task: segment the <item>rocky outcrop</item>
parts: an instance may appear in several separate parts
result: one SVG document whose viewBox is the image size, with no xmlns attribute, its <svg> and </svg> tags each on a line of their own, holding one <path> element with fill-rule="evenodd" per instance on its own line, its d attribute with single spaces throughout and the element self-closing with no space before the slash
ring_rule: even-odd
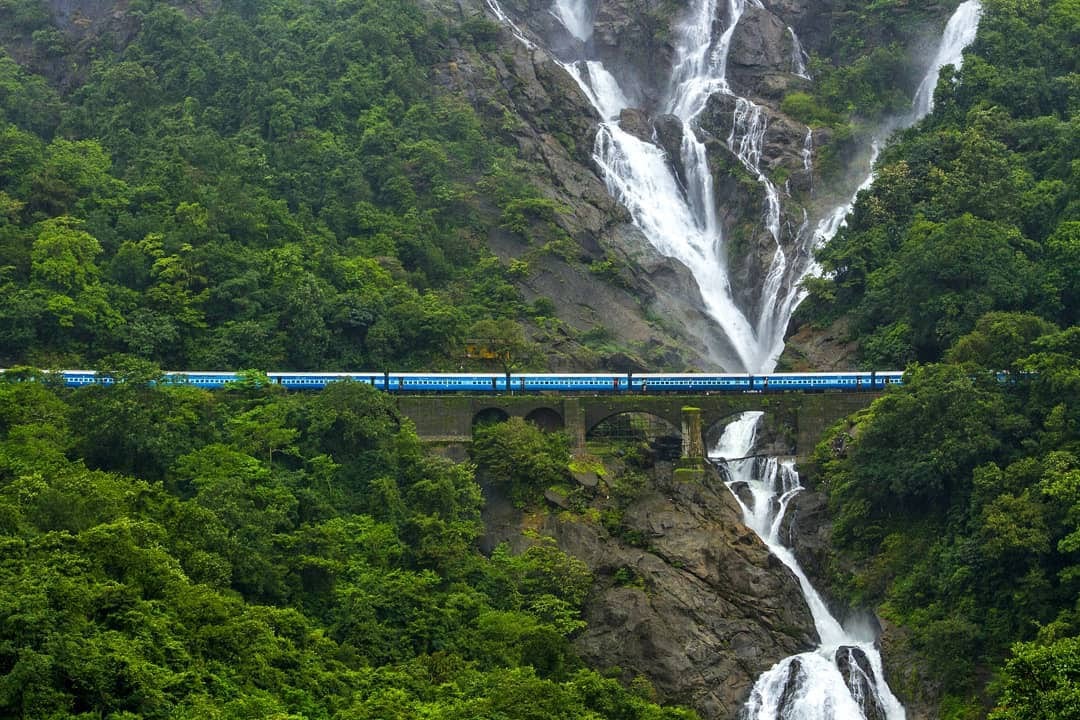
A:
<svg viewBox="0 0 1080 720">
<path fill-rule="evenodd" d="M 597 0 L 593 34 L 590 40 L 590 49 L 613 71 L 621 86 L 630 90 L 629 99 L 634 105 L 645 108 L 655 108 L 661 101 L 672 60 L 673 51 L 667 40 L 672 34 L 672 24 L 678 20 L 671 11 L 671 3 L 666 0 L 638 0 L 632 3 L 621 0 Z"/>
<path fill-rule="evenodd" d="M 460 47 L 452 61 L 433 69 L 433 81 L 452 93 L 465 97 L 484 115 L 496 119 L 520 150 L 519 156 L 537 169 L 531 179 L 539 191 L 564 209 L 553 221 L 575 244 L 571 252 L 540 252 L 517 236 L 496 230 L 488 239 L 489 248 L 506 261 L 528 257 L 528 271 L 516 280 L 527 302 L 542 298 L 551 302 L 565 330 L 539 336 L 548 354 L 548 366 L 553 369 L 579 369 L 609 365 L 607 357 L 594 355 L 577 347 L 572 334 L 605 327 L 612 341 L 640 355 L 626 358 L 631 367 L 711 368 L 713 330 L 688 269 L 675 261 L 658 255 L 631 224 L 627 212 L 613 200 L 592 164 L 592 147 L 599 118 L 570 75 L 543 49 L 522 43 L 510 33 L 503 33 L 495 49 L 476 53 Z M 454 22 L 486 13 L 485 0 L 426 0 L 427 9 Z M 512 15 L 530 14 L 530 22 L 558 23 L 547 11 L 550 4 L 521 2 L 502 2 L 503 10 Z M 650 137 L 653 128 L 646 114 L 629 112 L 628 125 L 640 122 L 640 132 Z M 605 279 L 590 270 L 596 263 L 605 263 Z M 661 326 L 649 317 L 670 319 Z M 630 25 L 618 24 L 627 33 Z"/>
<path fill-rule="evenodd" d="M 738 505 L 713 473 L 705 484 L 672 482 L 670 466 L 661 465 L 650 486 L 622 511 L 623 537 L 641 538 L 640 544 L 631 545 L 581 516 L 564 513 L 539 517 L 518 514 L 503 499 L 488 496 L 486 546 L 505 540 L 520 549 L 531 541 L 521 534 L 527 526 L 555 539 L 561 549 L 587 563 L 596 579 L 585 609 L 586 631 L 574 641 L 580 654 L 592 667 L 619 667 L 627 680 L 641 674 L 650 680 L 663 701 L 691 705 L 705 718 L 734 718 L 758 676 L 782 658 L 815 646 L 814 625 L 795 578 L 741 521 Z"/>
<path fill-rule="evenodd" d="M 936 720 L 939 716 L 943 688 L 939 676 L 920 654 L 912 648 L 910 630 L 893 624 L 886 619 L 880 619 L 881 631 L 879 639 L 884 668 L 892 689 L 904 705 L 908 720 Z"/>
<path fill-rule="evenodd" d="M 800 565 L 809 578 L 816 580 L 826 577 L 831 549 L 831 519 L 828 513 L 827 498 L 824 494 L 808 490 L 803 490 L 791 499 L 780 527 L 780 536 L 787 547 L 791 549 Z M 814 585 L 820 589 L 823 585 L 818 582 Z"/>
<path fill-rule="evenodd" d="M 828 328 L 818 328 L 808 324 L 800 324 L 797 316 L 793 321 L 794 331 L 785 338 L 785 347 L 779 363 L 783 368 L 793 371 L 811 370 L 816 371 L 825 371 L 847 369 L 856 366 L 857 343 L 848 339 L 849 332 L 845 322 L 839 321 Z"/>
<path fill-rule="evenodd" d="M 793 75 L 793 40 L 787 26 L 779 17 L 768 10 L 748 3 L 743 15 L 733 35 L 728 64 L 728 72 L 732 86 L 738 94 L 761 98 L 776 105 L 790 89 L 805 86 L 806 80 Z"/>
<path fill-rule="evenodd" d="M 835 653 L 835 663 L 851 693 L 852 697 L 860 704 L 865 720 L 886 720 L 887 716 L 884 709 L 880 703 L 874 690 L 876 683 L 875 674 L 868 657 L 861 648 L 854 646 L 840 646 Z"/>
</svg>

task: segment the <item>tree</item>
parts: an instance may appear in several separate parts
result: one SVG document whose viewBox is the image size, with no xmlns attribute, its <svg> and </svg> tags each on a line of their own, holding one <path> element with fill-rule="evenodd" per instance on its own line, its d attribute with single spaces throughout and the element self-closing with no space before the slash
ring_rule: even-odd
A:
<svg viewBox="0 0 1080 720">
<path fill-rule="evenodd" d="M 1017 360 L 1027 357 L 1035 350 L 1034 342 L 1039 338 L 1058 330 L 1053 324 L 1029 313 L 990 312 L 978 319 L 972 332 L 959 338 L 946 355 L 948 362 L 973 364 L 994 371 L 1007 370 L 1015 373 Z"/>
<path fill-rule="evenodd" d="M 527 340 L 520 324 L 510 318 L 492 319 L 488 318 L 476 322 L 469 328 L 467 343 L 475 347 L 479 359 L 497 364 L 503 371 L 508 372 L 512 368 L 528 362 L 532 354 L 533 347 Z"/>
<path fill-rule="evenodd" d="M 514 417 L 506 422 L 476 427 L 470 455 L 483 477 L 507 489 L 514 500 L 520 503 L 536 495 L 538 491 L 563 481 L 568 477 L 568 466 L 570 458 L 568 438 L 562 433 L 546 433 L 523 419 Z"/>
<path fill-rule="evenodd" d="M 1035 643 L 1018 643 L 1013 648 L 1013 656 L 1005 666 L 1001 695 L 995 709 L 990 713 L 989 720 L 1067 720 L 1080 716 L 1080 637 L 1059 639 L 1046 645 Z"/>
</svg>

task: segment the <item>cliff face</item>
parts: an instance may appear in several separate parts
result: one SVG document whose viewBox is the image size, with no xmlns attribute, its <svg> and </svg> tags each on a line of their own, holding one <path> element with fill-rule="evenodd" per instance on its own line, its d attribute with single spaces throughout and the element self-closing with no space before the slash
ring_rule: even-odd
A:
<svg viewBox="0 0 1080 720">
<path fill-rule="evenodd" d="M 436 75 L 449 90 L 467 94 L 478 108 L 507 117 L 504 127 L 521 149 L 523 158 L 547 170 L 535 179 L 545 194 L 570 209 L 557 222 L 579 244 L 586 265 L 599 259 L 614 267 L 605 284 L 555 263 L 546 265 L 538 275 L 522 281 L 527 293 L 553 296 L 561 314 L 579 326 L 601 322 L 617 340 L 639 348 L 672 343 L 689 366 L 712 367 L 733 355 L 715 320 L 708 315 L 692 268 L 657 252 L 623 207 L 612 199 L 593 153 L 600 116 L 564 64 L 584 57 L 601 64 L 618 84 L 629 106 L 617 120 L 621 130 L 663 149 L 682 188 L 693 185 L 682 160 L 683 124 L 667 113 L 680 28 L 691 6 L 664 0 L 598 0 L 592 3 L 555 3 L 550 0 L 424 0 L 432 13 L 453 22 L 480 17 L 497 20 L 501 29 L 493 48 L 474 53 L 460 51 L 449 69 Z M 779 111 L 785 95 L 811 87 L 803 65 L 807 51 L 823 47 L 831 31 L 831 5 L 812 7 L 801 0 L 782 0 L 759 7 L 748 2 L 730 39 L 726 77 L 731 93 L 715 93 L 694 121 L 695 131 L 705 146 L 723 244 L 721 258 L 733 300 L 752 321 L 776 300 L 763 289 L 781 251 L 782 293 L 799 281 L 796 266 L 805 263 L 815 221 L 851 188 L 837 188 L 828 196 L 813 161 L 823 151 L 843 162 L 849 148 L 833 147 L 833 135 L 825 128 L 814 130 Z M 745 98 L 759 110 L 765 129 L 751 160 L 736 147 L 747 128 L 737 126 L 738 98 Z M 558 15 L 561 6 L 584 9 L 586 16 L 578 29 Z M 507 258 L 523 250 L 496 238 L 493 246 Z M 770 201 L 780 205 L 774 228 L 769 226 Z M 662 319 L 662 327 L 642 325 L 640 315 Z M 728 20 L 719 16 L 714 33 Z"/>
<path fill-rule="evenodd" d="M 435 80 L 450 92 L 464 94 L 483 113 L 505 118 L 504 127 L 520 149 L 520 158 L 543 171 L 532 179 L 543 194 L 568 209 L 554 220 L 578 244 L 572 259 L 547 254 L 535 260 L 528 276 L 518 280 L 527 300 L 546 296 L 554 301 L 558 318 L 582 332 L 598 327 L 606 328 L 615 342 L 637 350 L 641 368 L 659 363 L 700 368 L 709 367 L 711 321 L 701 310 L 703 303 L 688 268 L 654 250 L 630 221 L 628 213 L 612 199 L 591 161 L 591 147 L 599 119 L 570 76 L 545 52 L 503 36 L 494 50 L 476 55 L 460 49 L 454 61 L 436 69 Z M 495 231 L 489 240 L 493 250 L 507 261 L 530 250 L 519 239 Z M 483 0 L 463 0 L 451 9 L 441 5 L 438 9 L 460 19 L 476 15 Z M 607 269 L 603 279 L 589 268 L 603 262 Z"/>
<path fill-rule="evenodd" d="M 518 549 L 538 540 L 521 534 L 526 527 L 554 539 L 560 549 L 586 562 L 596 579 L 584 612 L 588 627 L 575 643 L 588 664 L 599 669 L 618 667 L 627 681 L 641 674 L 651 682 L 662 700 L 692 706 L 705 718 L 734 718 L 758 676 L 781 659 L 816 645 L 814 625 L 795 578 L 741 521 L 738 507 L 717 476 L 711 474 L 704 484 L 673 482 L 670 465 L 658 464 L 645 487 L 620 509 L 622 523 L 616 536 L 585 514 L 568 513 L 527 515 L 513 509 L 505 499 L 489 492 L 486 514 L 488 546 L 505 541 Z M 593 500 L 593 508 L 611 513 L 615 503 L 602 492 Z"/>
</svg>

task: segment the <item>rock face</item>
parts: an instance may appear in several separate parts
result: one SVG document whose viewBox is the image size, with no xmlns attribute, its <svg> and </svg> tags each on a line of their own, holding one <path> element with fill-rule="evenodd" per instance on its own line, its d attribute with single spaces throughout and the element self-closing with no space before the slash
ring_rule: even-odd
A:
<svg viewBox="0 0 1080 720">
<path fill-rule="evenodd" d="M 628 213 L 612 199 L 592 162 L 592 149 L 599 118 L 570 75 L 543 48 L 531 47 L 504 31 L 493 49 L 474 52 L 463 47 L 455 50 L 453 62 L 434 68 L 433 82 L 467 99 L 484 115 L 499 119 L 509 139 L 520 148 L 520 158 L 537 169 L 531 180 L 541 194 L 566 209 L 553 222 L 576 246 L 558 253 L 539 253 L 520 238 L 498 230 L 487 241 L 492 250 L 506 262 L 528 255 L 529 272 L 516 280 L 527 302 L 543 297 L 554 305 L 556 315 L 571 332 L 563 337 L 543 338 L 551 369 L 584 369 L 611 366 L 608 356 L 590 356 L 577 351 L 571 334 L 603 327 L 615 343 L 633 350 L 638 356 L 619 356 L 636 367 L 710 368 L 721 344 L 688 268 L 656 252 L 630 221 Z M 595 4 L 596 29 L 590 43 L 613 50 L 620 42 L 643 48 L 640 67 L 626 70 L 635 73 L 655 68 L 656 42 L 644 38 L 664 35 L 656 25 L 663 14 L 647 2 L 645 14 L 628 8 L 625 3 L 600 1 Z M 508 0 L 500 6 L 515 18 L 530 17 L 528 32 L 556 39 L 563 47 L 582 43 L 567 32 L 549 11 L 551 2 L 536 0 Z M 427 11 L 453 22 L 489 13 L 486 0 L 424 0 Z M 645 111 L 627 111 L 627 126 L 647 138 L 653 135 L 653 121 Z M 603 277 L 590 270 L 599 262 L 607 268 Z M 660 325 L 650 317 L 665 318 Z"/>
<path fill-rule="evenodd" d="M 878 700 L 874 691 L 875 674 L 865 653 L 861 648 L 852 646 L 841 646 L 836 650 L 835 661 L 852 695 L 860 704 L 865 720 L 886 720 L 886 713 Z"/>
<path fill-rule="evenodd" d="M 641 546 L 628 544 L 598 524 L 565 513 L 528 521 L 501 499 L 488 497 L 486 546 L 505 540 L 520 549 L 529 542 L 520 532 L 528 525 L 555 539 L 562 550 L 587 562 L 596 580 L 584 613 L 589 628 L 575 641 L 579 652 L 593 668 L 620 667 L 627 680 L 641 674 L 651 681 L 663 701 L 691 705 L 705 718 L 734 718 L 758 676 L 782 658 L 815 646 L 816 638 L 812 619 L 794 577 L 741 521 L 737 505 L 712 470 L 705 484 L 672 482 L 669 466 L 660 465 L 649 488 L 623 509 L 623 537 L 642 538 Z"/>
<path fill-rule="evenodd" d="M 848 329 L 844 321 L 838 321 L 828 328 L 815 328 L 808 324 L 799 324 L 798 313 L 792 323 L 794 330 L 785 340 L 785 348 L 780 360 L 783 367 L 792 371 L 808 370 L 825 371 L 844 369 L 855 367 L 857 344 L 847 339 Z"/>
<path fill-rule="evenodd" d="M 591 153 L 599 119 L 557 57 L 565 63 L 587 58 L 601 62 L 616 79 L 629 103 L 617 120 L 624 132 L 662 147 L 683 187 L 690 187 L 682 160 L 682 122 L 664 114 L 675 55 L 674 43 L 690 5 L 662 0 L 594 0 L 580 5 L 586 21 L 563 24 L 553 0 L 499 0 L 499 6 L 516 28 L 500 36 L 498 52 L 455 60 L 458 71 L 451 88 L 471 95 L 476 103 L 518 120 L 512 132 L 526 159 L 539 158 L 552 171 L 543 192 L 571 210 L 557 221 L 583 249 L 582 261 L 615 257 L 630 263 L 629 271 L 617 273 L 622 284 L 643 300 L 644 310 L 669 320 L 663 331 L 685 339 L 687 365 L 714 368 L 718 358 L 736 356 L 722 348 L 726 341 L 708 339 L 723 334 L 705 314 L 693 275 L 654 261 L 643 235 L 627 229 L 629 217 L 609 199 Z M 762 5 L 748 2 L 731 40 L 727 78 L 733 92 L 763 109 L 766 126 L 760 160 L 748 168 L 732 151 L 735 96 L 716 93 L 695 120 L 697 136 L 705 142 L 723 233 L 723 245 L 732 294 L 748 317 L 759 317 L 764 301 L 762 286 L 780 246 L 791 268 L 805 259 L 810 223 L 818 212 L 812 155 L 822 150 L 841 158 L 828 133 L 818 132 L 807 146 L 808 127 L 779 112 L 782 99 L 793 90 L 806 89 L 809 81 L 795 74 L 795 33 L 807 50 L 819 49 L 829 36 L 828 12 L 801 0 L 780 0 Z M 426 0 L 435 8 L 465 16 L 486 9 L 487 0 Z M 779 197 L 783 211 L 776 234 L 763 223 L 771 192 Z M 561 299 L 578 295 L 573 288 L 554 297 L 561 316 L 587 318 Z M 641 323 L 603 322 L 620 340 Z M 497 69 L 497 86 L 482 70 L 488 60 Z M 504 257 L 515 256 L 513 246 L 495 243 Z M 650 332 L 636 331 L 632 337 L 639 345 Z M 545 266 L 544 270 L 566 278 L 566 271 Z M 537 294 L 544 294 L 548 286 L 534 285 Z M 666 334 L 653 327 L 652 340 Z M 673 290 L 666 278 L 680 277 Z M 777 189 L 765 188 L 765 177 Z"/>
</svg>

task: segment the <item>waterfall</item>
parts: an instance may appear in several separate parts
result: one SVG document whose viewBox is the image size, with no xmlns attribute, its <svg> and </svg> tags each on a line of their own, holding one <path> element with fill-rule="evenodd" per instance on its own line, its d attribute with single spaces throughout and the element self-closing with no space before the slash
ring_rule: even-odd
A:
<svg viewBox="0 0 1080 720">
<path fill-rule="evenodd" d="M 810 80 L 811 78 L 807 71 L 806 62 L 808 55 L 803 48 L 799 39 L 793 28 L 788 25 L 787 30 L 791 37 L 792 41 L 792 73 L 804 79 Z"/>
<path fill-rule="evenodd" d="M 936 54 L 927 72 L 916 91 L 910 123 L 914 123 L 929 113 L 933 108 L 933 94 L 938 82 L 940 69 L 947 63 L 959 68 L 962 62 L 962 51 L 974 40 L 983 8 L 978 0 L 966 0 L 956 10 L 948 22 Z"/>
<path fill-rule="evenodd" d="M 748 0 L 727 0 L 722 9 L 719 0 L 693 0 L 673 37 L 674 56 L 663 111 L 682 121 L 681 165 L 684 177 L 678 177 L 671 158 L 659 147 L 622 131 L 618 124 L 619 113 L 630 105 L 626 94 L 602 63 L 595 60 L 557 61 L 570 73 L 602 119 L 592 154 L 612 195 L 629 210 L 636 225 L 659 252 L 682 261 L 692 272 L 703 298 L 706 311 L 726 337 L 732 353 L 712 360 L 729 371 L 771 371 L 783 348 L 783 338 L 792 313 L 805 295 L 799 284 L 805 276 L 819 270 L 812 258 L 813 249 L 834 236 L 850 209 L 855 197 L 823 216 L 813 233 L 798 232 L 790 257 L 781 245 L 781 194 L 759 166 L 768 122 L 761 106 L 733 94 L 726 75 L 731 40 Z M 706 149 L 695 123 L 710 97 L 718 93 L 735 98 L 735 112 L 727 146 L 762 186 L 766 194 L 761 223 L 777 243 L 756 296 L 756 311 L 737 302 L 728 274 L 726 251 Z M 920 86 L 910 116 L 898 122 L 902 125 L 917 121 L 929 111 L 939 68 L 946 63 L 959 64 L 963 48 L 973 38 L 982 9 L 977 0 L 966 0 L 950 20 L 935 58 Z M 553 0 L 549 10 L 578 40 L 587 41 L 592 35 L 592 3 L 588 0 Z M 485 0 L 492 11 L 528 48 L 536 47 L 502 10 L 497 0 Z M 805 53 L 793 29 L 789 28 L 793 46 L 793 72 L 805 74 Z M 812 169 L 812 131 L 807 135 L 802 152 L 804 169 Z M 872 171 L 859 189 L 873 180 Z"/>
<path fill-rule="evenodd" d="M 822 720 L 828 718 L 856 719 L 880 716 L 886 720 L 904 720 L 906 713 L 885 682 L 880 655 L 875 647 L 873 634 L 842 626 L 830 612 L 824 600 L 808 580 L 791 551 L 781 543 L 780 529 L 788 504 L 802 489 L 798 475 L 791 462 L 780 462 L 775 458 L 750 458 L 755 448 L 757 431 L 763 412 L 747 412 L 728 425 L 710 457 L 719 462 L 727 479 L 726 483 L 742 510 L 744 522 L 757 534 L 770 550 L 796 577 L 812 616 L 820 643 L 816 650 L 783 659 L 762 675 L 755 684 L 744 708 L 745 720 Z M 725 458 L 746 458 L 729 461 Z"/>
<path fill-rule="evenodd" d="M 616 124 L 622 109 L 629 107 L 629 102 L 615 79 L 599 61 L 580 61 L 572 64 L 561 64 L 577 82 L 602 119 Z"/>
<path fill-rule="evenodd" d="M 556 0 L 550 11 L 560 22 L 573 37 L 586 43 L 592 34 L 592 14 L 587 2 L 583 0 Z"/>
<path fill-rule="evenodd" d="M 805 294 L 798 283 L 808 274 L 819 270 L 812 258 L 812 249 L 836 235 L 860 191 L 871 184 L 880 140 L 872 142 L 868 174 L 850 199 L 820 219 L 813 233 L 805 210 L 792 257 L 786 256 L 780 244 L 780 194 L 760 166 L 768 122 L 762 107 L 734 94 L 726 76 L 729 48 L 747 0 L 727 0 L 721 18 L 718 0 L 692 0 L 673 37 L 674 59 L 662 111 L 678 118 L 682 123 L 681 179 L 669 155 L 654 142 L 636 137 L 619 128 L 618 117 L 630 104 L 614 76 L 597 60 L 556 61 L 574 78 L 601 118 L 592 155 L 612 196 L 627 208 L 636 226 L 659 252 L 679 260 L 692 271 L 707 310 L 729 342 L 733 355 L 715 360 L 727 370 L 770 371 L 782 351 L 784 333 L 792 313 Z M 742 507 L 745 521 L 798 580 L 821 643 L 814 651 L 786 658 L 764 673 L 755 684 L 743 711 L 747 720 L 905 719 L 905 711 L 887 686 L 873 632 L 841 626 L 778 536 L 786 507 L 802 489 L 793 465 L 771 457 L 724 462 L 727 484 Z M 762 285 L 756 314 L 739 306 L 731 287 L 712 177 L 696 121 L 711 96 L 719 93 L 734 98 L 735 111 L 727 148 L 765 189 L 762 223 L 777 244 Z M 982 9 L 977 0 L 966 0 L 950 19 L 937 53 L 916 94 L 911 113 L 887 129 L 916 122 L 930 110 L 939 69 L 946 63 L 960 65 L 963 49 L 973 39 Z M 761 413 L 746 413 L 728 427 L 712 455 L 717 458 L 744 458 L 751 454 Z M 589 0 L 553 0 L 551 11 L 574 37 L 584 41 L 592 36 Z M 805 55 L 794 31 L 789 28 L 793 43 L 792 72 L 805 77 Z M 535 47 L 502 11 L 497 0 L 485 0 L 494 13 L 529 48 Z M 803 169 L 813 170 L 813 132 L 809 127 L 802 149 Z"/>
<path fill-rule="evenodd" d="M 803 160 L 803 168 L 808 172 L 812 172 L 813 166 L 813 130 L 808 126 L 806 135 L 804 139 L 803 147 L 801 151 L 801 156 Z"/>
</svg>

